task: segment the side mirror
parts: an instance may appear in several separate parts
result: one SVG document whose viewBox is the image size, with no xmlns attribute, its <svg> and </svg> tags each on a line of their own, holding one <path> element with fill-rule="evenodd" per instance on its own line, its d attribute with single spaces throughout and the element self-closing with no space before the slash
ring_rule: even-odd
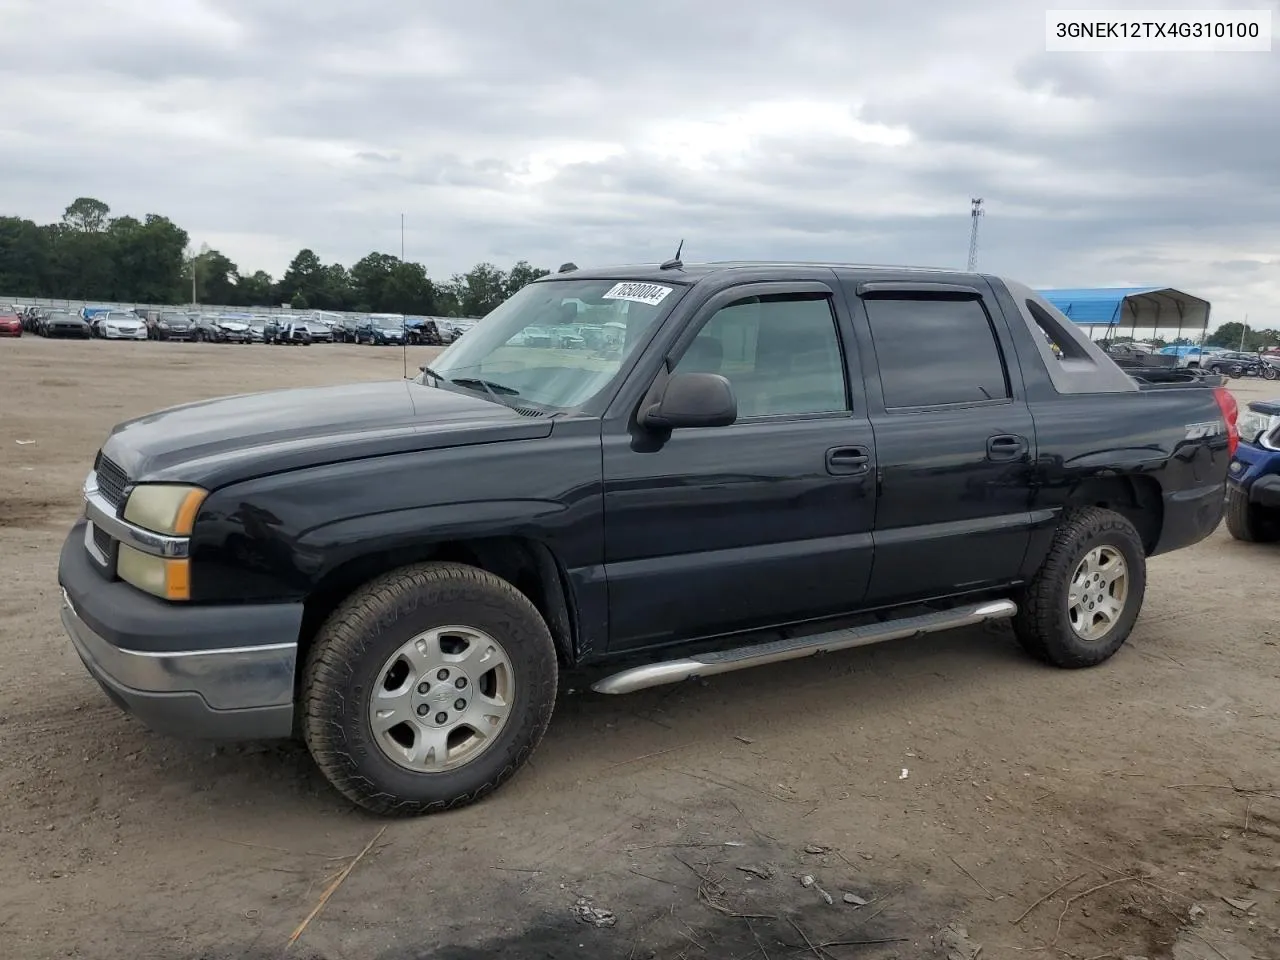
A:
<svg viewBox="0 0 1280 960">
<path fill-rule="evenodd" d="M 708 373 L 677 373 L 668 379 L 659 398 L 642 413 L 641 422 L 645 427 L 668 430 L 678 428 L 727 426 L 735 422 L 737 417 L 737 404 L 730 382 L 724 376 Z"/>
</svg>

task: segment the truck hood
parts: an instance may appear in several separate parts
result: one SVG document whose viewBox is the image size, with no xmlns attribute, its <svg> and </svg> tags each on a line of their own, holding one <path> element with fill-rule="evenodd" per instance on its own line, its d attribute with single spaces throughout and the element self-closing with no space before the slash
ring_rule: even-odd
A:
<svg viewBox="0 0 1280 960">
<path fill-rule="evenodd" d="M 531 411 L 520 412 L 483 396 L 402 380 L 327 387 L 291 389 L 221 398 L 174 407 L 116 425 L 103 446 L 102 455 L 112 460 L 134 481 L 172 481 L 199 484 L 210 489 L 247 478 L 352 459 L 483 442 L 544 437 L 550 434 L 552 421 Z"/>
</svg>

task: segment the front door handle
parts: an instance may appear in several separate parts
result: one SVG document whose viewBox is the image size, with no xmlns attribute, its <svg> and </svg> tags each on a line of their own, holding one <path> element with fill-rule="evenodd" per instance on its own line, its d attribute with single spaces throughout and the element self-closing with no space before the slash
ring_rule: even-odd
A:
<svg viewBox="0 0 1280 960">
<path fill-rule="evenodd" d="M 1025 455 L 1029 448 L 1029 444 L 1025 438 L 1015 435 L 997 435 L 988 438 L 986 446 L 987 459 L 994 461 L 1014 461 Z"/>
<path fill-rule="evenodd" d="M 859 475 L 868 473 L 870 469 L 871 455 L 869 448 L 859 446 L 829 448 L 826 454 L 826 466 L 829 473 L 835 475 Z"/>
</svg>

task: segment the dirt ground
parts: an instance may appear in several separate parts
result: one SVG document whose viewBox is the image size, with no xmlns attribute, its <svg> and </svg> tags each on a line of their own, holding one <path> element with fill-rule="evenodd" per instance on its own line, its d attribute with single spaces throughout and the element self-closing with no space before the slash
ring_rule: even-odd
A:
<svg viewBox="0 0 1280 960">
<path fill-rule="evenodd" d="M 355 811 L 326 786 L 298 745 L 213 746 L 167 740 L 119 713 L 89 678 L 59 627 L 56 558 L 94 452 L 114 421 L 178 402 L 241 391 L 401 376 L 399 350 L 348 346 L 301 348 L 45 341 L 31 336 L 0 343 L 0 958 L 278 958 L 343 868 L 353 867 L 287 953 L 308 960 L 463 960 L 467 958 L 957 958 L 1122 957 L 1239 960 L 1280 957 L 1280 601 L 1275 592 L 1280 548 L 1237 544 L 1221 530 L 1198 547 L 1152 561 L 1147 605 L 1129 645 L 1103 668 L 1058 672 L 1023 657 L 1005 628 L 946 634 L 615 698 L 568 690 L 534 763 L 486 803 L 420 821 L 384 823 Z M 574 916 L 580 897 L 613 916 L 597 927 Z M 1240 398 L 1280 393 L 1280 385 L 1242 383 Z"/>
</svg>

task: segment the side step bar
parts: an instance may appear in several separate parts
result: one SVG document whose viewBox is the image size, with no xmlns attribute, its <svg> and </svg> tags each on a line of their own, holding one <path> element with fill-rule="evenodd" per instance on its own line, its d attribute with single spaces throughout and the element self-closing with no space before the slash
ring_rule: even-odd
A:
<svg viewBox="0 0 1280 960">
<path fill-rule="evenodd" d="M 595 692 L 608 694 L 625 694 L 647 688 L 830 652 L 923 635 L 1013 617 L 1017 611 L 1016 604 L 1008 600 L 1000 600 L 895 620 L 836 630 L 821 634 L 789 638 L 738 648 L 701 654 L 695 657 L 634 667 L 609 676 L 591 685 Z"/>
</svg>

